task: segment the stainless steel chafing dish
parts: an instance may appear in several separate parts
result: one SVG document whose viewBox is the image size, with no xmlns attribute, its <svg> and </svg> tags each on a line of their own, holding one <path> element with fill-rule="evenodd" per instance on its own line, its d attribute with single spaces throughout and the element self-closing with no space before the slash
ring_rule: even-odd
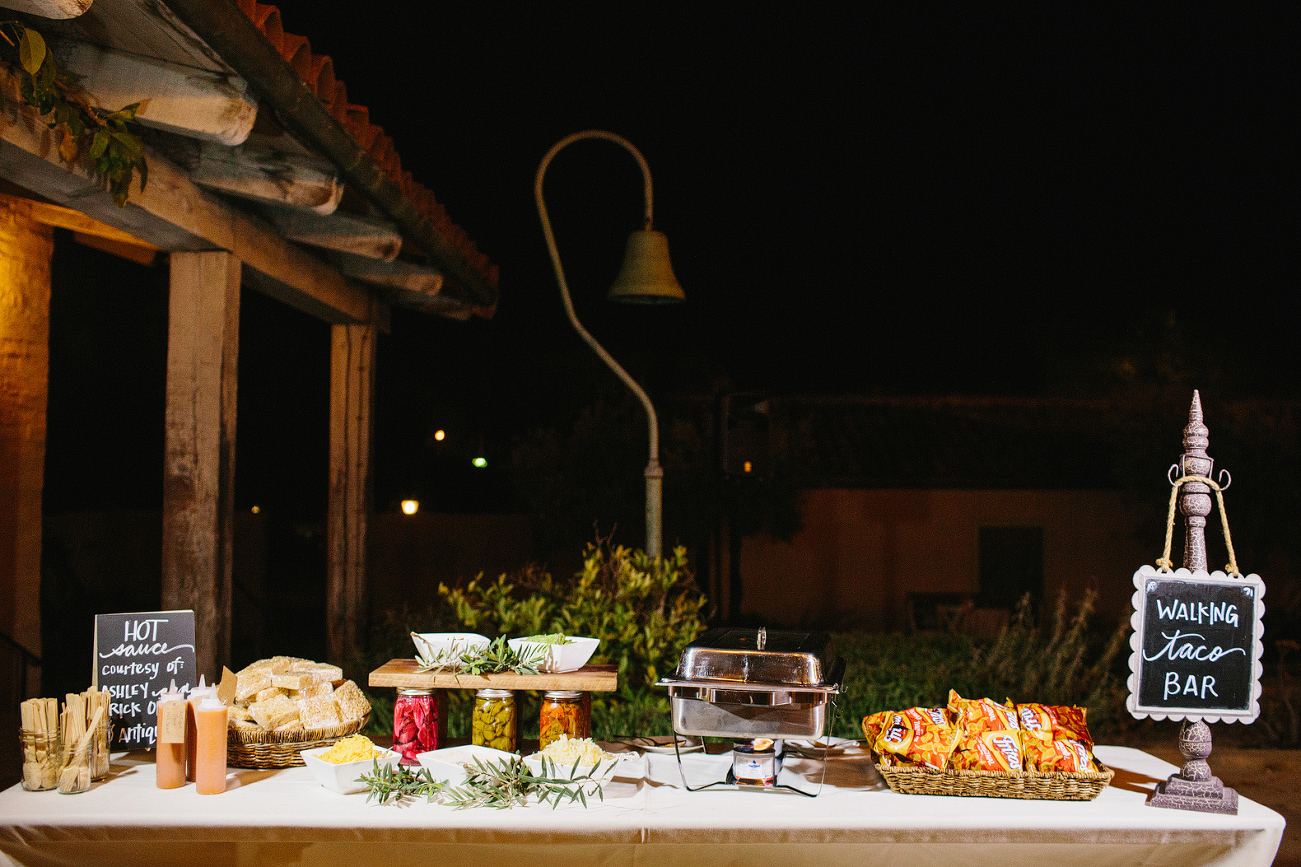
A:
<svg viewBox="0 0 1301 867">
<path fill-rule="evenodd" d="M 721 627 L 709 630 L 683 650 L 677 670 L 657 684 L 668 688 L 671 700 L 673 729 L 679 734 L 709 737 L 792 739 L 818 739 L 824 732 L 832 696 L 839 693 L 845 662 L 836 656 L 826 633 Z"/>
</svg>

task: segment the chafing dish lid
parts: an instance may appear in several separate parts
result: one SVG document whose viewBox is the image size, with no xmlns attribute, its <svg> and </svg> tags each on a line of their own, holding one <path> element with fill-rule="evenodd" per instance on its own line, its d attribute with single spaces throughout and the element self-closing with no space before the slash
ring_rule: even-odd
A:
<svg viewBox="0 0 1301 867">
<path fill-rule="evenodd" d="M 835 666 L 836 659 L 829 636 L 823 632 L 766 630 L 729 627 L 717 627 L 709 630 L 684 649 L 675 676 L 681 680 L 729 681 L 744 684 L 780 684 L 794 686 L 831 686 L 827 682 Z"/>
</svg>

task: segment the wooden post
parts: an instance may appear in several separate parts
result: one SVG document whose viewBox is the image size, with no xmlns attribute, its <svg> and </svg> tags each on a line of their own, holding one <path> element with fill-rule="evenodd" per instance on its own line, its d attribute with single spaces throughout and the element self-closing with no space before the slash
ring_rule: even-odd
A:
<svg viewBox="0 0 1301 867">
<path fill-rule="evenodd" d="M 43 481 L 49 353 L 49 312 L 53 231 L 31 219 L 29 202 L 7 197 L 0 199 L 0 630 L 26 649 L 34 661 L 41 654 L 40 579 Z M 28 685 L 39 688 L 39 672 L 33 669 L 24 672 Z"/>
<path fill-rule="evenodd" d="M 194 609 L 198 671 L 213 680 L 230 660 L 233 507 L 240 276 L 241 262 L 228 252 L 171 253 L 163 514 L 162 602 L 164 609 Z"/>
<path fill-rule="evenodd" d="M 359 634 L 366 626 L 366 538 L 368 514 L 371 506 L 371 451 L 377 329 L 376 324 L 332 325 L 329 470 L 330 476 L 327 531 L 328 566 L 327 589 L 327 643 L 330 660 L 340 664 L 357 646 Z"/>
</svg>

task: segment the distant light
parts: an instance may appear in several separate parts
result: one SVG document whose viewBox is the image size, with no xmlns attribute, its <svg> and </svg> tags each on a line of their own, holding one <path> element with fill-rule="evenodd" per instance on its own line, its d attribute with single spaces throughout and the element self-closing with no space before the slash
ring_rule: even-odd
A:
<svg viewBox="0 0 1301 867">
<path fill-rule="evenodd" d="M 413 499 L 408 499 L 401 502 L 401 509 L 404 514 L 409 515 L 413 515 L 418 512 L 419 505 L 418 501 Z"/>
<path fill-rule="evenodd" d="M 487 461 L 485 457 L 475 457 L 472 462 L 474 467 L 479 468 L 483 468 L 487 466 Z"/>
<path fill-rule="evenodd" d="M 434 433 L 434 438 L 436 441 L 440 441 L 444 440 L 446 435 L 444 430 L 440 429 Z"/>
<path fill-rule="evenodd" d="M 752 464 L 749 460 L 743 462 L 743 472 L 748 473 L 752 472 Z"/>
<path fill-rule="evenodd" d="M 250 510 L 252 514 L 260 514 L 260 507 L 257 505 L 253 505 Z"/>
</svg>

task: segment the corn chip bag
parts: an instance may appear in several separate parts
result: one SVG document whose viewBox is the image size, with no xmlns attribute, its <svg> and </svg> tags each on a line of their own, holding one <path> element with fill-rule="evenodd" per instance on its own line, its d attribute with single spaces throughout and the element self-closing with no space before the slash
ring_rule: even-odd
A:
<svg viewBox="0 0 1301 867">
<path fill-rule="evenodd" d="M 964 770 L 1019 771 L 1025 766 L 1020 727 L 1015 708 L 989 699 L 964 699 L 954 690 L 950 690 L 948 707 L 960 734 L 951 761 L 951 767 Z"/>
<path fill-rule="evenodd" d="M 919 707 L 890 713 L 873 746 L 881 756 L 892 755 L 898 764 L 920 765 L 941 770 L 945 769 L 956 744 L 958 732 L 942 708 L 925 708 Z"/>
<path fill-rule="evenodd" d="M 1067 739 L 1048 741 L 1032 739 L 1025 743 L 1025 767 L 1043 772 L 1059 771 L 1066 772 L 1081 772 L 1095 770 L 1094 760 L 1089 746 L 1079 740 Z"/>
<path fill-rule="evenodd" d="M 882 730 L 888 723 L 891 713 L 890 711 L 881 711 L 874 714 L 864 717 L 861 724 L 864 736 L 869 746 L 873 746 Z"/>
</svg>

